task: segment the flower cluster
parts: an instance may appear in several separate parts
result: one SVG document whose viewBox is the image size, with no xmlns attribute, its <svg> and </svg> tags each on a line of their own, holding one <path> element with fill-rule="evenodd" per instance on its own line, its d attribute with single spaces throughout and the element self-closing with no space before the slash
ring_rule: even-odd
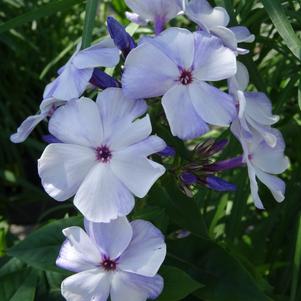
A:
<svg viewBox="0 0 301 301">
<path fill-rule="evenodd" d="M 191 185 L 201 184 L 218 191 L 235 190 L 235 185 L 215 176 L 216 172 L 246 165 L 249 173 L 252 197 L 257 208 L 264 208 L 258 193 L 257 178 L 268 187 L 278 203 L 284 200 L 285 183 L 275 175 L 284 172 L 288 167 L 288 160 L 284 154 L 284 141 L 279 131 L 270 127 L 280 119 L 273 115 L 271 102 L 264 93 L 247 91 L 249 79 L 247 68 L 237 60 L 237 56 L 246 54 L 248 50 L 238 47 L 240 42 L 254 42 L 254 37 L 244 26 L 228 27 L 230 17 L 223 7 L 212 8 L 206 0 L 151 0 L 124 0 L 132 12 L 127 12 L 128 19 L 143 26 L 150 22 L 154 24 L 155 36 L 145 36 L 137 43 L 113 17 L 107 19 L 109 37 L 86 49 L 79 44 L 75 52 L 66 64 L 58 70 L 58 77 L 46 86 L 39 113 L 26 119 L 11 137 L 11 142 L 22 143 L 40 121 L 47 120 L 50 135 L 45 138 L 49 143 L 38 162 L 38 170 L 44 189 L 51 197 L 60 202 L 73 198 L 74 204 L 85 218 L 85 231 L 78 227 L 64 228 L 63 233 L 66 237 L 57 260 L 57 265 L 76 273 L 62 282 L 62 295 L 69 301 L 100 300 L 105 301 L 110 297 L 112 301 L 128 300 L 143 301 L 157 298 L 163 289 L 163 279 L 157 273 L 165 257 L 166 247 L 162 233 L 149 222 L 138 220 L 129 223 L 126 217 L 134 208 L 135 197 L 144 198 L 152 186 L 167 171 L 164 166 L 152 160 L 151 155 L 174 156 L 176 151 L 156 135 L 152 134 L 152 125 L 148 110 L 146 99 L 155 98 L 162 100 L 163 110 L 172 135 L 185 141 L 198 138 L 208 132 L 214 127 L 229 128 L 242 145 L 243 155 L 224 161 L 213 161 L 211 157 L 225 148 L 227 140 L 215 141 L 211 139 L 196 145 L 192 160 L 182 164 L 180 171 L 175 175 L 180 181 L 182 189 L 187 192 Z M 167 23 L 179 14 L 184 15 L 196 24 L 196 31 L 192 32 L 187 29 L 171 27 L 164 30 Z M 101 67 L 115 67 L 122 61 L 122 74 L 111 77 Z M 220 89 L 216 83 L 222 80 L 228 80 L 228 93 Z M 96 101 L 83 96 L 90 90 L 98 90 Z"/>
</svg>

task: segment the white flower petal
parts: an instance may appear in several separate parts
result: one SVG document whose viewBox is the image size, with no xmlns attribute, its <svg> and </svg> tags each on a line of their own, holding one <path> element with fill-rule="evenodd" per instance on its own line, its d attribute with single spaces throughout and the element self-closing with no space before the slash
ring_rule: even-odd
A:
<svg viewBox="0 0 301 301">
<path fill-rule="evenodd" d="M 187 140 L 196 138 L 209 131 L 209 127 L 204 122 L 197 113 L 191 101 L 187 86 L 181 85 L 176 85 L 167 92 L 164 96 L 162 100 L 162 104 L 173 135 L 179 137 L 180 139 Z"/>
<path fill-rule="evenodd" d="M 77 207 L 88 220 L 95 222 L 108 222 L 121 216 L 125 216 L 130 213 L 134 206 L 134 198 L 130 191 L 120 181 L 112 172 L 110 166 L 113 162 L 105 164 L 99 162 L 90 172 L 86 177 L 76 194 L 74 201 L 75 206 Z"/>
<path fill-rule="evenodd" d="M 89 236 L 97 245 L 103 254 L 107 256 L 111 259 L 117 259 L 123 252 L 128 246 L 132 238 L 133 233 L 131 225 L 128 221 L 126 217 L 120 217 L 108 223 L 94 223 L 89 221 L 85 218 L 85 228 Z"/>
<path fill-rule="evenodd" d="M 97 99 L 96 103 L 97 103 L 101 118 L 104 132 L 104 140 L 106 140 L 116 133 L 116 129 L 121 130 L 126 126 L 128 126 L 134 120 L 144 114 L 147 110 L 147 103 L 143 100 L 133 100 L 126 98 L 123 94 L 123 90 L 119 88 L 106 88 L 103 92 L 99 93 Z"/>
<path fill-rule="evenodd" d="M 137 13 L 133 13 L 126 11 L 125 14 L 128 20 L 132 22 L 141 26 L 145 26 L 147 25 L 147 21 L 140 16 Z"/>
<path fill-rule="evenodd" d="M 125 148 L 129 146 L 137 143 L 146 138 L 150 135 L 152 131 L 152 127 L 149 115 L 146 115 L 145 117 L 137 120 L 133 122 L 127 124 L 123 124 L 123 127 L 115 131 L 109 139 L 109 144 L 113 151 L 118 151 Z"/>
<path fill-rule="evenodd" d="M 223 26 L 217 26 L 213 28 L 212 27 L 211 32 L 217 36 L 222 40 L 224 45 L 234 51 L 237 51 L 237 41 L 234 33 L 229 29 Z"/>
<path fill-rule="evenodd" d="M 111 295 L 111 300 L 114 301 L 126 300 L 135 301 L 146 301 L 146 299 L 155 299 L 159 296 L 163 289 L 163 279 L 161 276 L 157 275 L 153 277 L 146 277 L 135 274 L 129 273 L 119 272 L 114 275 L 112 280 Z"/>
<path fill-rule="evenodd" d="M 174 81 L 178 79 L 179 75 L 179 71 L 177 65 L 159 49 L 147 42 L 144 42 L 129 53 L 125 62 L 125 69 L 122 78 L 122 85 L 124 90 L 125 96 L 131 99 L 138 99 L 162 96 L 170 87 L 174 85 Z"/>
<path fill-rule="evenodd" d="M 96 148 L 101 144 L 103 136 L 102 124 L 96 103 L 87 98 L 82 98 L 77 100 L 71 101 L 56 110 L 49 123 L 49 129 L 50 133 L 61 141 L 68 143 L 77 144 Z"/>
<path fill-rule="evenodd" d="M 213 35 L 209 35 L 204 32 L 194 32 L 195 42 L 195 48 L 194 69 L 193 76 L 198 79 L 202 81 L 217 81 L 229 78 L 235 75 L 237 71 L 236 61 L 236 57 L 233 51 L 223 45 L 221 40 Z"/>
<path fill-rule="evenodd" d="M 113 156 L 114 156 L 111 163 L 112 170 L 114 173 L 132 193 L 141 198 L 145 197 L 148 192 L 157 179 L 164 174 L 165 168 L 161 165 L 146 158 L 141 157 L 137 157 L 135 153 L 132 153 L 130 149 L 129 150 L 125 149 L 125 150 L 114 153 Z"/>
<path fill-rule="evenodd" d="M 61 286 L 62 294 L 67 301 L 95 301 L 93 300 L 101 301 L 105 301 L 109 298 L 110 289 L 111 275 L 99 269 L 88 270 L 71 276 L 67 278 L 63 281 Z"/>
<path fill-rule="evenodd" d="M 44 188 L 49 195 L 58 201 L 64 201 L 73 196 L 90 170 L 96 163 L 96 159 L 95 152 L 91 149 L 76 145 L 58 143 L 60 144 L 51 144 L 47 146 L 38 162 L 38 171 Z"/>
<path fill-rule="evenodd" d="M 11 142 L 16 143 L 21 143 L 25 141 L 34 129 L 41 121 L 47 117 L 47 114 L 43 113 L 44 114 L 39 114 L 27 117 L 18 128 L 16 133 L 12 134 L 10 137 Z"/>
<path fill-rule="evenodd" d="M 104 67 L 115 67 L 118 63 L 120 58 L 119 54 L 119 50 L 115 46 L 111 39 L 106 39 L 94 45 L 81 51 L 74 57 L 72 61 L 75 66 L 79 69 L 89 68 Z"/>
<path fill-rule="evenodd" d="M 260 209 L 264 209 L 264 206 L 259 196 L 258 191 L 259 190 L 258 185 L 256 178 L 256 172 L 252 165 L 248 162 L 248 173 L 250 181 L 251 194 L 256 208 Z"/>
<path fill-rule="evenodd" d="M 154 226 L 149 222 L 142 220 L 137 220 L 131 223 L 133 228 L 133 237 L 128 248 L 125 251 L 120 257 L 118 266 L 121 270 L 145 276 L 151 277 L 155 276 L 164 260 L 166 255 L 166 245 L 162 233 Z"/>
<path fill-rule="evenodd" d="M 188 86 L 190 96 L 193 104 L 197 112 L 202 119 L 206 122 L 210 124 L 221 126 L 228 126 L 237 115 L 237 112 L 235 107 L 234 102 L 231 96 L 208 84 L 201 82 L 197 83 L 193 83 Z"/>
<path fill-rule="evenodd" d="M 238 43 L 245 42 L 250 43 L 254 42 L 255 38 L 256 37 L 252 34 L 250 32 L 247 27 L 241 26 L 234 26 L 229 28 L 235 35 L 238 42 Z"/>
</svg>

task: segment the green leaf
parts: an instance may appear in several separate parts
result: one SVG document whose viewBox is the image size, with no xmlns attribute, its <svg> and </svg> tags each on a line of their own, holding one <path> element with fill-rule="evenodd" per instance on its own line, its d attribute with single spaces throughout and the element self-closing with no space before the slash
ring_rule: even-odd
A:
<svg viewBox="0 0 301 301">
<path fill-rule="evenodd" d="M 35 297 L 36 288 L 38 277 L 36 271 L 29 269 L 24 269 L 26 270 L 19 271 L 0 277 L 0 301 L 33 301 Z"/>
<path fill-rule="evenodd" d="M 62 271 L 55 266 L 55 262 L 59 252 L 62 243 L 64 239 L 62 232 L 63 229 L 67 227 L 80 225 L 81 221 L 81 217 L 73 217 L 66 219 L 58 220 L 47 225 L 35 231 L 31 234 L 24 240 L 19 243 L 15 246 L 8 250 L 8 255 L 13 256 L 33 267 L 44 270 Z"/>
<path fill-rule="evenodd" d="M 187 296 L 203 286 L 203 285 L 191 278 L 188 274 L 181 270 L 175 267 L 165 266 L 161 268 L 159 273 L 164 279 L 164 289 L 162 293 L 156 301 L 174 301 L 181 300 Z"/>
<path fill-rule="evenodd" d="M 300 213 L 298 223 L 297 236 L 295 249 L 295 253 L 293 261 L 293 276 L 292 274 L 293 280 L 292 278 L 291 292 L 290 301 L 295 301 L 297 300 L 296 295 L 297 297 L 297 292 L 299 280 L 300 267 L 301 263 L 301 215 Z"/>
<path fill-rule="evenodd" d="M 282 6 L 279 0 L 262 0 L 262 1 L 267 12 L 280 35 L 283 39 L 287 46 L 296 57 L 301 61 L 301 42 L 294 30 L 288 19 Z"/>
<path fill-rule="evenodd" d="M 80 0 L 58 0 L 56 1 L 51 1 L 50 3 L 46 4 L 39 8 L 32 9 L 32 10 L 20 16 L 14 18 L 4 23 L 0 24 L 0 33 L 2 33 L 9 30 L 17 27 L 29 22 L 40 19 L 40 18 L 49 16 L 59 11 L 63 11 L 69 9 L 74 5 L 78 3 L 82 3 L 82 1 Z"/>
<path fill-rule="evenodd" d="M 82 49 L 84 49 L 90 46 L 92 41 L 92 34 L 95 23 L 95 21 L 97 10 L 99 0 L 88 0 L 86 6 L 86 10 L 84 26 L 82 41 L 82 46 L 81 44 Z"/>
</svg>

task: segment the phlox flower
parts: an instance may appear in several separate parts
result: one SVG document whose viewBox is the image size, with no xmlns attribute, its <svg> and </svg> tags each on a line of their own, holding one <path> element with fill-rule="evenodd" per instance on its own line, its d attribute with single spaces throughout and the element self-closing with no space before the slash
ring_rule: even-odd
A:
<svg viewBox="0 0 301 301">
<path fill-rule="evenodd" d="M 252 139 L 245 139 L 238 122 L 232 125 L 232 130 L 240 141 L 242 145 L 244 153 L 244 161 L 247 165 L 249 178 L 250 180 L 251 194 L 256 207 L 260 209 L 264 209 L 264 206 L 258 194 L 259 187 L 258 186 L 257 179 L 263 183 L 271 192 L 277 202 L 282 202 L 285 198 L 285 182 L 276 176 L 275 175 L 281 174 L 289 167 L 289 159 L 284 155 L 285 145 L 283 138 L 280 132 L 275 129 L 271 129 L 276 139 L 276 144 L 272 147 L 266 143 L 266 141 L 258 134 L 253 135 Z"/>
<path fill-rule="evenodd" d="M 85 219 L 85 228 L 86 232 L 79 227 L 72 227 L 64 229 L 63 233 L 67 238 L 62 247 L 56 262 L 59 267 L 63 268 L 76 273 L 63 281 L 61 286 L 62 294 L 68 301 L 106 301 L 110 295 L 111 301 L 119 301 L 123 300 L 134 301 L 146 301 L 147 298 L 154 299 L 159 296 L 163 288 L 163 279 L 157 273 L 166 255 L 166 246 L 162 233 L 149 222 L 141 220 L 136 220 L 130 223 L 124 216 L 109 223 L 92 223 Z"/>
<path fill-rule="evenodd" d="M 227 127 L 236 116 L 237 112 L 232 97 L 209 84 L 205 81 L 219 81 L 233 76 L 236 72 L 236 56 L 230 49 L 224 46 L 219 38 L 209 35 L 205 32 L 198 32 L 192 33 L 186 29 L 170 28 L 154 38 L 144 39 L 139 46 L 131 51 L 126 60 L 122 83 L 125 95 L 132 99 L 158 97 L 163 95 L 162 104 L 173 135 L 185 140 L 195 138 L 205 133 L 209 130 L 208 124 Z"/>
<path fill-rule="evenodd" d="M 255 36 L 251 34 L 247 28 L 243 26 L 236 26 L 227 28 L 230 21 L 230 18 L 226 10 L 222 7 L 214 7 L 213 9 L 207 0 L 184 0 L 184 11 L 187 17 L 199 25 L 200 29 L 213 34 L 221 38 L 226 46 L 230 48 L 240 54 L 245 54 L 249 51 L 238 47 L 238 43 L 245 42 L 254 42 Z"/>
<path fill-rule="evenodd" d="M 59 100 L 63 100 L 67 101 L 73 99 L 79 98 L 83 93 L 87 87 L 93 74 L 94 68 L 101 67 L 113 67 L 117 65 L 119 61 L 119 51 L 115 46 L 111 39 L 105 39 L 90 47 L 80 51 L 80 43 L 75 52 L 64 66 L 59 69 L 58 73 L 59 75 L 56 79 L 46 86 L 43 97 L 44 99 L 51 97 Z"/>
<path fill-rule="evenodd" d="M 236 75 L 228 80 L 229 86 L 229 91 L 233 96 L 239 109 L 238 119 L 233 123 L 239 122 L 241 129 L 243 132 L 244 139 L 251 139 L 254 135 L 260 135 L 265 140 L 267 144 L 273 147 L 277 144 L 277 136 L 275 136 L 275 131 L 270 127 L 274 124 L 279 121 L 279 116 L 272 114 L 272 106 L 271 102 L 265 94 L 261 92 L 245 92 L 249 82 L 249 75 L 245 66 L 239 62 L 237 62 L 238 70 Z"/>
<path fill-rule="evenodd" d="M 152 154 L 163 150 L 166 146 L 165 142 L 157 136 L 150 136 L 152 129 L 149 116 L 137 120 L 147 109 L 146 103 L 142 100 L 134 101 L 125 98 L 120 88 L 108 88 L 98 95 L 96 102 L 83 98 L 71 101 L 56 110 L 49 122 L 49 130 L 51 134 L 63 143 L 53 143 L 47 146 L 38 162 L 38 170 L 44 188 L 49 195 L 58 201 L 64 201 L 75 195 L 74 204 L 89 220 L 97 222 L 107 222 L 120 216 L 124 216 L 130 213 L 134 206 L 134 195 L 141 198 L 145 196 L 153 184 L 166 171 L 163 166 L 146 158 Z"/>
<path fill-rule="evenodd" d="M 35 115 L 27 117 L 18 128 L 16 133 L 10 136 L 10 140 L 14 143 L 20 143 L 25 141 L 37 125 L 43 120 L 51 117 L 56 108 L 70 100 L 80 97 L 89 84 L 89 82 L 102 88 L 110 86 L 116 86 L 119 84 L 114 79 L 100 70 L 94 68 L 97 67 L 112 67 L 119 63 L 119 51 L 114 45 L 112 39 L 106 39 L 88 48 L 80 51 L 80 43 L 75 52 L 66 64 L 58 70 L 59 76 L 55 80 L 46 86 L 43 96 L 43 100 L 40 105 L 40 111 Z"/>
<path fill-rule="evenodd" d="M 149 21 L 153 23 L 155 27 L 155 31 L 158 35 L 164 28 L 164 25 L 169 21 L 175 17 L 180 12 L 182 8 L 181 4 L 181 0 L 125 0 L 127 5 L 134 13 L 126 12 L 127 18 L 131 21 L 140 25 L 146 25 Z"/>
</svg>

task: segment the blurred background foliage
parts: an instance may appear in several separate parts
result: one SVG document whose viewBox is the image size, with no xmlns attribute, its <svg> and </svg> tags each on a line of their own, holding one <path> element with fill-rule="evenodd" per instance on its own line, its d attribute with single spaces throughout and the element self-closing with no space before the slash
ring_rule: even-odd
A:
<svg viewBox="0 0 301 301">
<path fill-rule="evenodd" d="M 188 198 L 174 186 L 179 186 L 174 176 L 169 172 L 157 183 L 145 199 L 138 201 L 131 218 L 142 218 L 151 221 L 167 235 L 168 254 L 165 265 L 160 272 L 166 279 L 165 290 L 159 301 L 193 300 L 224 301 L 258 301 L 265 300 L 294 301 L 301 300 L 301 285 L 299 274 L 301 255 L 301 160 L 300 142 L 301 124 L 301 82 L 300 78 L 301 44 L 300 40 L 301 26 L 301 2 L 292 0 L 217 0 L 210 3 L 227 7 L 233 25 L 238 23 L 247 26 L 256 37 L 256 42 L 246 45 L 251 54 L 241 58 L 250 71 L 251 81 L 250 90 L 266 91 L 272 101 L 275 113 L 280 115 L 281 119 L 277 126 L 282 132 L 287 144 L 286 152 L 291 162 L 290 168 L 283 176 L 287 183 L 286 201 L 278 205 L 267 190 L 262 186 L 261 195 L 267 210 L 263 211 L 256 210 L 250 198 L 249 185 L 245 168 L 226 173 L 226 178 L 237 185 L 237 193 L 217 193 L 201 187 L 195 190 L 193 198 Z M 55 77 L 56 71 L 68 58 L 82 34 L 84 20 L 85 0 L 1 0 L 0 7 L 0 136 L 1 141 L 0 164 L 0 301 L 62 300 L 59 287 L 62 280 L 67 274 L 54 266 L 59 247 L 63 240 L 61 229 L 67 226 L 81 224 L 81 220 L 71 202 L 57 203 L 49 198 L 40 185 L 36 163 L 45 146 L 40 136 L 47 132 L 47 124 L 40 125 L 26 142 L 20 145 L 10 143 L 9 138 L 23 119 L 37 111 L 45 85 Z M 105 20 L 107 15 L 113 15 L 126 26 L 129 22 L 125 18 L 126 6 L 122 0 L 100 1 L 94 33 L 94 39 L 106 35 Z M 178 150 L 175 159 L 164 159 L 165 165 L 171 167 L 180 160 L 180 155 L 191 156 L 181 142 L 172 138 L 158 104 L 152 104 L 151 113 L 155 131 Z M 229 133 L 216 130 L 210 133 L 211 137 L 228 137 L 231 142 L 220 158 L 226 158 L 242 153 L 239 144 Z M 182 26 L 194 30 L 195 26 L 181 16 L 171 22 L 171 26 Z M 192 233 L 188 238 L 177 239 L 177 231 L 185 229 Z M 135 37 L 152 32 L 147 28 L 138 28 Z"/>
</svg>

